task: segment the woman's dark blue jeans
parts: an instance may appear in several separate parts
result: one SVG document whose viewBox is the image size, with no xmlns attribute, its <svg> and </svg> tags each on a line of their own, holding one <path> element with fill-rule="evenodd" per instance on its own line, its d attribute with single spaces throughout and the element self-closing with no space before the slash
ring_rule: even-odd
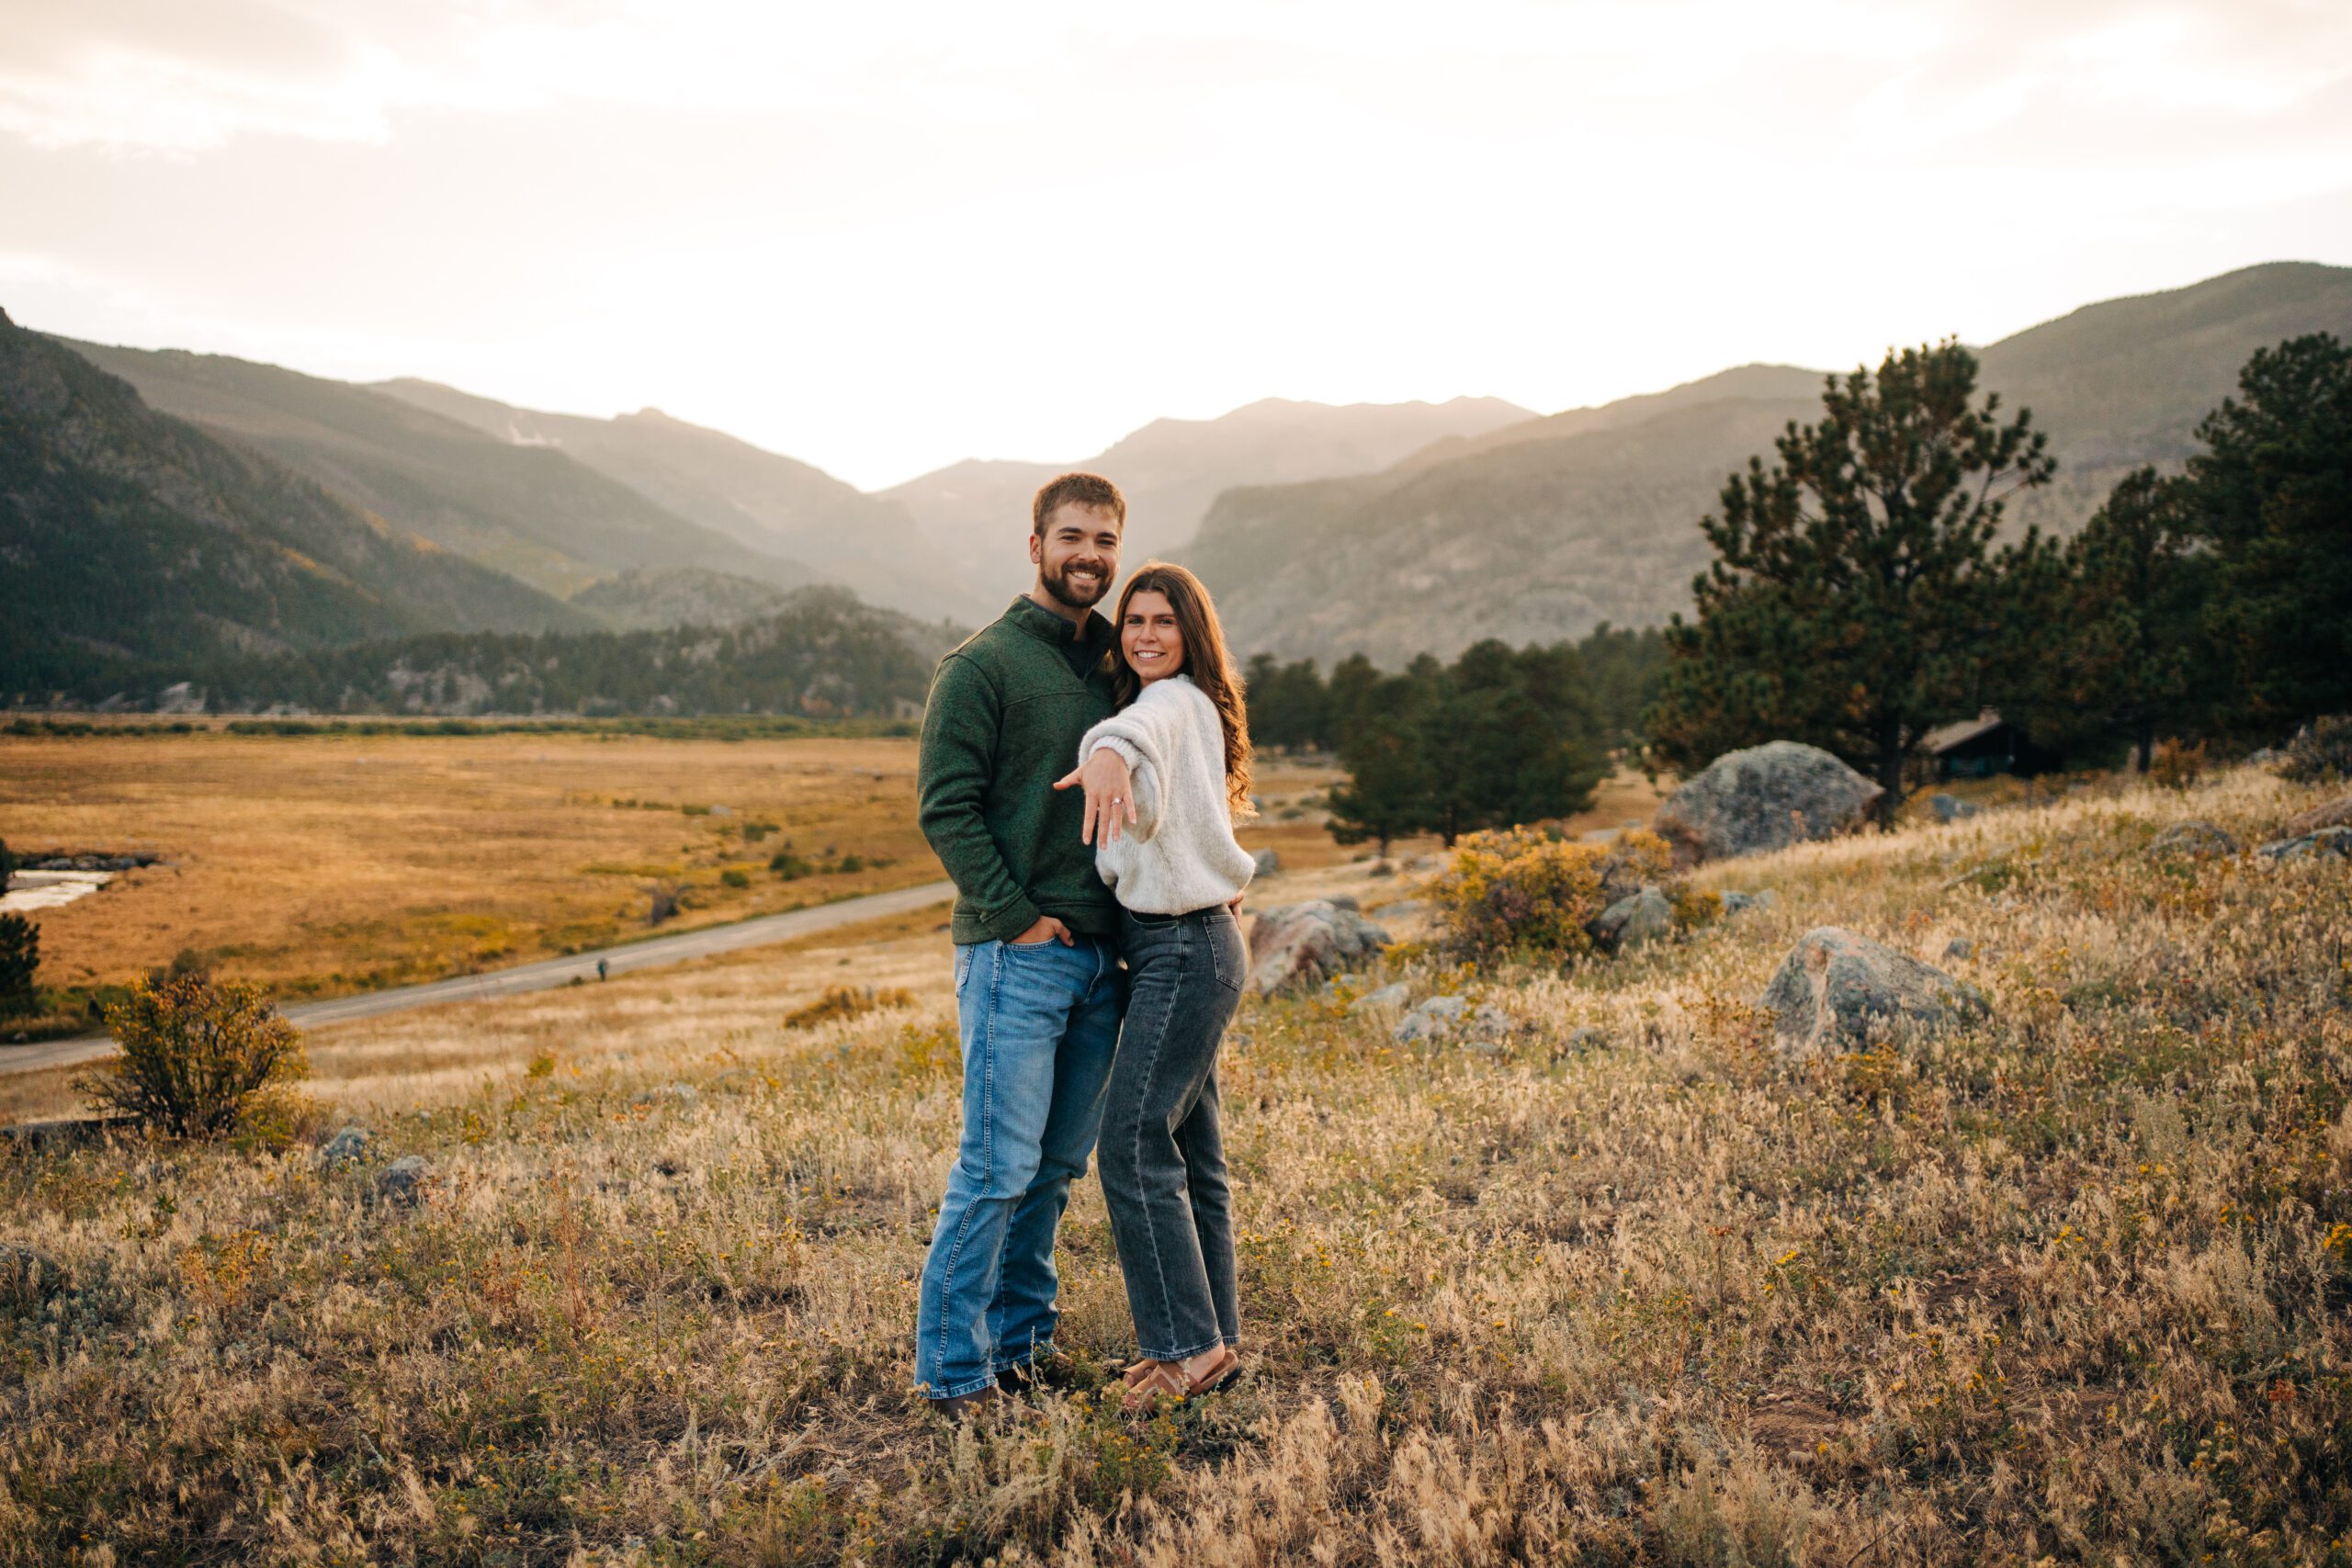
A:
<svg viewBox="0 0 2352 1568">
<path fill-rule="evenodd" d="M 1222 1035 L 1238 1007 L 1248 958 L 1237 920 L 1229 908 L 1221 906 L 1178 916 L 1124 914 L 1121 944 L 1129 973 L 1128 1006 L 1111 1074 L 1098 1149 L 1100 1170 L 1141 1353 L 1150 1359 L 1179 1360 L 1220 1345 L 1238 1343 L 1239 1334 L 1230 1194 L 1221 1137 L 1216 1062 Z"/>
</svg>

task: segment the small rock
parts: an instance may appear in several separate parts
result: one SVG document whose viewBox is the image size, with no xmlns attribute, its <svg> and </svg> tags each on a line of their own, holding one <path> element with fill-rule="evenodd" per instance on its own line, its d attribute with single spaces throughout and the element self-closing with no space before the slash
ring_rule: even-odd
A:
<svg viewBox="0 0 2352 1568">
<path fill-rule="evenodd" d="M 2312 807 L 2289 819 L 2281 828 L 2282 837 L 2292 838 L 2315 833 L 2326 828 L 2352 826 L 2352 792 Z"/>
<path fill-rule="evenodd" d="M 1397 873 L 1397 868 L 1393 863 L 1384 860 L 1374 863 L 1368 870 L 1367 874 L 1374 877 L 1394 877 Z"/>
<path fill-rule="evenodd" d="M 1971 938 L 1954 937 L 1946 943 L 1942 955 L 1947 962 L 1964 960 L 1973 957 L 1976 945 Z"/>
<path fill-rule="evenodd" d="M 1409 872 L 1423 872 L 1432 869 L 1436 863 L 1433 857 L 1426 854 L 1419 854 L 1412 857 L 1405 863 L 1405 869 Z"/>
<path fill-rule="evenodd" d="M 1589 1051 L 1606 1048 L 1609 1043 L 1608 1035 L 1600 1028 L 1589 1026 L 1580 1026 L 1570 1032 L 1564 1043 L 1563 1049 L 1567 1052 L 1579 1054 Z"/>
<path fill-rule="evenodd" d="M 1281 860 L 1277 851 L 1266 848 L 1253 853 L 1254 875 L 1264 876 L 1277 874 L 1281 868 Z"/>
<path fill-rule="evenodd" d="M 1419 914 L 1428 908 L 1427 901 L 1420 899 L 1403 899 L 1390 902 L 1380 907 L 1378 912 L 1386 917 L 1398 918 Z"/>
<path fill-rule="evenodd" d="M 1458 996 L 1437 996 L 1427 998 L 1399 1021 L 1393 1032 L 1393 1037 L 1398 1043 L 1438 1038 L 1451 1033 L 1469 1010 L 1466 999 Z"/>
<path fill-rule="evenodd" d="M 2238 853 L 2239 844 L 2233 836 L 2211 822 L 2201 819 L 2188 819 L 2176 824 L 2161 832 L 2149 842 L 2147 853 L 2156 856 L 2227 856 Z"/>
<path fill-rule="evenodd" d="M 395 1160 L 379 1177 L 376 1190 L 380 1201 L 406 1206 L 414 1206 L 421 1199 L 422 1188 L 429 1174 L 429 1163 L 423 1156 L 410 1155 Z"/>
<path fill-rule="evenodd" d="M 1961 814 L 1962 802 L 1956 797 L 1947 793 L 1940 792 L 1931 795 L 1928 802 L 1930 808 L 1939 822 L 1948 823 L 1956 819 Z"/>
<path fill-rule="evenodd" d="M 2267 746 L 2264 746 L 2255 750 L 2247 759 L 2248 764 L 2256 766 L 2262 766 L 2280 761 L 2284 754 L 2278 749 Z"/>
<path fill-rule="evenodd" d="M 362 1127 L 355 1124 L 342 1127 L 321 1147 L 317 1162 L 322 1169 L 338 1168 L 356 1162 L 363 1157 L 369 1140 L 369 1134 Z"/>
<path fill-rule="evenodd" d="M 2324 828 L 2313 832 L 2265 844 L 2256 852 L 2258 856 L 2274 864 L 2329 858 L 2352 859 L 2352 826 Z"/>
<path fill-rule="evenodd" d="M 1604 949 L 1612 952 L 1627 952 L 1671 934 L 1673 907 L 1660 888 L 1647 886 L 1612 904 L 1592 921 L 1587 930 Z"/>
<path fill-rule="evenodd" d="M 1333 976 L 1326 979 L 1322 987 L 1323 994 L 1327 999 L 1335 998 L 1342 987 L 1354 988 L 1362 984 L 1362 976 L 1351 972 Z"/>
<path fill-rule="evenodd" d="M 699 1091 L 692 1086 L 681 1083 L 673 1082 L 656 1087 L 635 1097 L 633 1103 L 641 1106 L 650 1105 L 665 1100 L 681 1106 L 691 1106 L 699 1100 Z"/>
<path fill-rule="evenodd" d="M 1785 1054 L 1808 1055 L 1867 1045 L 1881 1032 L 1901 1035 L 1936 1032 L 1984 1010 L 1984 999 L 1973 987 L 1915 958 L 1837 927 L 1820 927 L 1807 932 L 1786 956 L 1759 1001 L 1776 1019 L 1776 1043 Z"/>
<path fill-rule="evenodd" d="M 1491 1042 L 1500 1042 L 1512 1032 L 1514 1026 L 1510 1015 L 1494 1002 L 1484 1002 L 1471 1014 L 1470 1026 L 1476 1038 Z"/>
<path fill-rule="evenodd" d="M 1330 895 L 1327 901 L 1334 908 L 1340 910 L 1361 914 L 1362 908 L 1361 902 L 1354 895 L 1343 894 Z"/>
<path fill-rule="evenodd" d="M 1740 891 L 1725 891 L 1720 894 L 1723 911 L 1726 916 L 1753 909 L 1769 909 L 1779 903 L 1776 890 L 1766 889 L 1752 893 Z"/>
<path fill-rule="evenodd" d="M 1354 1016 L 1382 1009 L 1403 1009 L 1409 998 L 1410 989 L 1408 984 L 1400 981 L 1392 983 L 1358 998 L 1350 1004 L 1349 1014 Z"/>
</svg>

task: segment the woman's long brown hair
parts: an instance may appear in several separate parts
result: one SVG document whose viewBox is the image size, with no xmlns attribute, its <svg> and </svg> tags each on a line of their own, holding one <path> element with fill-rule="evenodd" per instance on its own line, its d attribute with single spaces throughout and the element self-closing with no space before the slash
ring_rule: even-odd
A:
<svg viewBox="0 0 2352 1568">
<path fill-rule="evenodd" d="M 1225 741 L 1225 769 L 1230 809 L 1237 818 L 1256 815 L 1250 797 L 1252 750 L 1249 734 L 1245 701 L 1245 682 L 1232 664 L 1210 593 L 1195 576 L 1182 566 L 1155 560 L 1145 563 L 1129 580 L 1121 592 L 1114 623 L 1114 634 L 1122 632 L 1131 601 L 1139 592 L 1158 592 L 1169 599 L 1184 647 L 1182 672 L 1210 699 L 1218 715 Z M 1122 709 L 1135 701 L 1143 683 L 1125 658 L 1123 637 L 1115 634 L 1111 653 L 1116 704 Z"/>
</svg>

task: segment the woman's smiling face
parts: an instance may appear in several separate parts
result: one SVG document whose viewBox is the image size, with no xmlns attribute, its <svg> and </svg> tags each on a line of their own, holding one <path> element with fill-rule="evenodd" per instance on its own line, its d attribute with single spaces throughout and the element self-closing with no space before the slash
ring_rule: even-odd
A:
<svg viewBox="0 0 2352 1568">
<path fill-rule="evenodd" d="M 1165 594 L 1156 590 L 1144 590 L 1134 593 L 1128 602 L 1120 630 L 1122 655 L 1143 686 L 1181 671 L 1186 652 L 1174 609 Z"/>
</svg>

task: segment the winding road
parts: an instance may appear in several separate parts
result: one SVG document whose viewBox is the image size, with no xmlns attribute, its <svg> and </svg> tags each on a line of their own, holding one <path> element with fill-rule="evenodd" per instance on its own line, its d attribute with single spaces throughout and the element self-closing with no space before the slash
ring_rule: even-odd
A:
<svg viewBox="0 0 2352 1568">
<path fill-rule="evenodd" d="M 290 1022 L 308 1028 L 441 1004 L 485 1000 L 595 979 L 600 960 L 615 975 L 787 941 L 843 925 L 910 912 L 948 900 L 954 894 L 953 883 L 942 881 L 744 920 L 431 983 L 288 1006 L 282 1010 Z M 0 1045 L 0 1074 L 76 1065 L 110 1055 L 116 1047 L 107 1035 L 88 1035 L 18 1045 Z"/>
</svg>

